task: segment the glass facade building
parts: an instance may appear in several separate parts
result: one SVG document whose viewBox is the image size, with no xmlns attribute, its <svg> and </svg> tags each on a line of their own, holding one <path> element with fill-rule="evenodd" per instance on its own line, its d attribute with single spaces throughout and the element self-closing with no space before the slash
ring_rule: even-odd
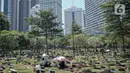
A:
<svg viewBox="0 0 130 73">
<path fill-rule="evenodd" d="M 29 10 L 30 10 L 32 6 L 34 6 L 39 3 L 39 0 L 3 0 L 3 11 L 4 13 L 8 18 L 11 24 L 10 30 L 11 29 L 12 30 L 25 31 L 23 32 L 28 31 L 28 25 L 27 25 L 25 20 L 24 19 L 24 18 L 29 16 Z"/>
<path fill-rule="evenodd" d="M 3 2 L 4 6 L 3 4 L 3 11 L 6 16 L 8 16 L 8 7 L 9 3 L 8 5 L 9 1 L 8 3 L 9 0 L 3 0 L 4 4 Z"/>
<path fill-rule="evenodd" d="M 30 1 L 32 0 L 20 0 L 19 3 L 19 31 L 23 31 L 24 32 L 28 31 L 29 27 L 24 19 L 25 18 L 29 16 L 29 11 L 31 8 L 31 2 Z"/>
<path fill-rule="evenodd" d="M 80 25 L 82 28 L 82 32 L 84 29 L 84 12 L 82 8 L 78 8 L 74 6 L 72 6 L 72 7 L 64 10 L 65 16 L 64 14 L 65 18 L 65 21 L 64 19 L 65 23 L 65 27 L 64 25 L 65 31 L 64 29 L 65 32 L 64 33 L 65 35 L 68 34 L 72 33 L 72 24 L 74 20 L 78 25 Z"/>
<path fill-rule="evenodd" d="M 103 15 L 103 11 L 100 6 L 104 3 L 110 1 L 108 0 L 85 0 L 85 31 L 86 33 L 91 35 L 92 34 L 100 34 L 101 32 L 100 31 L 100 27 L 105 24 L 104 21 Z"/>
<path fill-rule="evenodd" d="M 31 0 L 31 9 L 33 7 L 37 4 L 39 4 L 39 0 Z"/>
<path fill-rule="evenodd" d="M 19 3 L 18 5 L 19 0 L 5 0 L 4 5 L 4 12 L 7 16 L 9 21 L 10 21 L 11 25 L 10 29 L 13 30 L 18 30 L 19 23 L 18 22 L 18 17 L 19 13 L 18 8 L 19 10 L 18 6 L 19 8 Z M 7 8 L 7 9 L 6 10 L 6 8 Z"/>
<path fill-rule="evenodd" d="M 40 8 L 40 9 L 45 10 L 52 9 L 55 16 L 57 16 L 56 22 L 61 22 L 62 23 L 62 2 L 61 0 L 39 0 Z M 62 24 L 61 25 L 58 27 L 62 28 Z"/>
<path fill-rule="evenodd" d="M 0 11 L 2 11 L 2 0 L 0 0 Z"/>
</svg>

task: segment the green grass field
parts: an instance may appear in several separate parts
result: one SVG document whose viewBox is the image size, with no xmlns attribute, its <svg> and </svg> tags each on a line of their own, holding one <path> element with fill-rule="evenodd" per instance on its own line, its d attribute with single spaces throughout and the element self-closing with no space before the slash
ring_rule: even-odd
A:
<svg viewBox="0 0 130 73">
<path fill-rule="evenodd" d="M 72 69 L 74 70 L 74 72 L 78 70 L 79 70 L 81 73 L 83 69 L 84 70 L 89 69 L 94 72 L 101 72 L 105 69 L 99 69 L 101 70 L 97 69 L 95 69 L 95 68 L 91 66 L 93 65 L 89 65 L 90 60 L 96 63 L 97 62 L 101 64 L 93 64 L 100 67 L 101 66 L 105 66 L 107 70 L 108 69 L 115 69 L 115 73 L 130 73 L 130 71 L 126 69 L 126 71 L 124 72 L 118 71 L 118 69 L 115 62 L 106 62 L 104 58 L 102 56 L 98 55 L 90 55 L 86 58 L 88 59 L 84 59 L 84 57 L 82 56 L 78 56 L 74 58 L 71 62 L 74 62 L 72 63 L 77 62 L 81 62 L 79 61 L 85 62 L 88 67 L 82 68 L 80 69 L 76 68 Z M 23 65 L 25 64 L 24 60 L 25 61 L 29 62 L 33 64 L 38 64 L 37 60 L 33 58 L 32 59 L 25 57 L 21 57 L 23 58 L 23 62 L 19 64 L 16 64 L 16 60 L 11 60 L 12 64 L 14 65 L 14 69 L 17 70 L 18 73 L 34 73 L 33 70 L 33 66 L 29 65 Z M 57 69 L 59 68 L 53 67 L 49 67 L 44 69 L 46 72 L 47 73 L 48 73 L 49 69 L 53 70 L 57 73 L 71 73 L 73 72 L 62 70 Z M 8 65 L 4 65 L 6 66 L 6 70 L 5 68 L 4 73 L 11 73 L 9 72 L 10 70 Z M 126 67 L 130 68 L 130 61 L 128 61 L 127 64 L 128 66 Z M 0 63 L 6 63 L 6 61 L 0 61 Z M 119 60 L 124 60 L 121 58 L 119 58 Z"/>
<path fill-rule="evenodd" d="M 14 69 L 17 70 L 18 73 L 35 73 L 33 71 L 33 67 L 28 65 L 18 64 L 14 64 Z M 50 73 L 48 72 L 50 68 L 52 70 L 53 70 L 57 73 L 72 73 L 72 72 L 61 70 L 57 69 L 59 68 L 53 67 L 50 67 L 43 69 L 47 72 L 45 73 Z M 79 71 L 81 71 L 85 69 L 90 69 L 94 72 L 100 72 L 104 70 L 100 70 L 94 69 L 91 67 L 85 67 L 87 68 L 83 68 Z M 126 72 L 121 72 L 117 70 L 116 71 L 115 73 L 130 73 L 130 71 L 127 70 Z M 6 73 L 10 73 L 9 70 L 9 69 L 6 65 L 6 70 L 3 71 Z M 75 68 L 74 70 L 76 71 L 78 69 Z"/>
</svg>

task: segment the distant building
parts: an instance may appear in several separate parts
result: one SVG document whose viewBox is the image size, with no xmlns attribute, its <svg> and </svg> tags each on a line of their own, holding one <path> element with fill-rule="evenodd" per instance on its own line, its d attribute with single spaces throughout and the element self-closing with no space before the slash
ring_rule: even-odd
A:
<svg viewBox="0 0 130 73">
<path fill-rule="evenodd" d="M 32 6 L 38 4 L 39 2 L 39 0 L 3 0 L 3 11 L 4 13 L 8 18 L 11 24 L 10 30 L 11 29 L 12 30 L 16 30 L 25 32 L 28 31 L 28 25 L 27 25 L 25 20 L 24 19 L 24 18 L 29 16 L 29 11 Z"/>
<path fill-rule="evenodd" d="M 65 10 L 64 9 L 65 17 L 65 27 L 64 25 L 65 30 L 65 34 L 70 34 L 72 29 L 72 22 L 75 21 L 76 21 L 76 23 L 80 25 L 82 29 L 83 32 L 84 28 L 84 10 L 83 12 L 82 8 L 78 8 L 74 6 L 70 8 L 69 8 Z"/>
<path fill-rule="evenodd" d="M 6 16 L 8 16 L 8 10 L 9 4 L 9 0 L 3 0 L 3 11 Z"/>
<path fill-rule="evenodd" d="M 40 9 L 45 10 L 53 9 L 53 12 L 55 16 L 57 16 L 56 22 L 58 22 L 62 23 L 62 1 L 60 0 L 39 0 L 40 5 Z M 62 28 L 62 24 L 58 27 L 61 28 Z"/>
<path fill-rule="evenodd" d="M 35 12 L 37 12 L 40 10 L 40 6 L 41 5 L 37 4 L 31 8 L 30 11 L 29 15 L 31 15 L 35 17 L 35 15 L 36 17 Z M 31 30 L 31 26 L 29 26 L 29 32 Z"/>
<path fill-rule="evenodd" d="M 31 0 L 31 9 L 33 7 L 37 4 L 39 4 L 39 0 Z"/>
<path fill-rule="evenodd" d="M 2 10 L 2 0 L 0 0 L 0 13 Z"/>
<path fill-rule="evenodd" d="M 24 32 L 28 31 L 29 27 L 24 19 L 25 18 L 29 16 L 29 11 L 31 7 L 31 3 L 30 0 L 20 0 L 19 3 L 19 31 L 23 31 Z"/>
<path fill-rule="evenodd" d="M 85 0 L 85 32 L 90 35 L 93 34 L 101 34 L 100 28 L 104 23 L 105 18 L 103 16 L 103 11 L 100 6 L 104 3 L 110 1 L 108 0 Z"/>
<path fill-rule="evenodd" d="M 11 25 L 10 29 L 13 30 L 18 30 L 19 28 L 19 21 L 18 23 L 19 17 L 18 18 L 19 14 L 19 0 L 4 0 L 4 14 L 7 15 L 9 22 L 10 20 Z M 7 9 L 6 10 L 6 8 L 7 8 Z"/>
<path fill-rule="evenodd" d="M 30 11 L 29 15 L 36 16 L 35 13 L 36 11 L 37 13 L 40 9 L 40 5 L 38 4 L 37 4 L 31 8 Z"/>
</svg>

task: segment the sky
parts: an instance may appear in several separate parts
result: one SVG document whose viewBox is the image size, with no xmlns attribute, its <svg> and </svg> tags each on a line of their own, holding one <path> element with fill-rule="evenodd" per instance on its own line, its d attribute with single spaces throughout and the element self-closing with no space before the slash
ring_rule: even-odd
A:
<svg viewBox="0 0 130 73">
<path fill-rule="evenodd" d="M 73 5 L 73 1 L 71 0 L 62 0 L 62 3 L 63 9 L 69 8 Z M 84 0 L 74 0 L 74 5 L 77 7 L 83 8 L 84 9 L 85 8 L 84 4 Z"/>
<path fill-rule="evenodd" d="M 71 0 L 62 0 L 62 21 L 64 24 L 64 9 L 66 9 L 72 7 L 74 3 L 74 7 L 75 6 L 79 8 L 85 9 L 85 7 L 84 3 L 85 5 L 84 0 L 74 0 L 74 2 Z"/>
</svg>

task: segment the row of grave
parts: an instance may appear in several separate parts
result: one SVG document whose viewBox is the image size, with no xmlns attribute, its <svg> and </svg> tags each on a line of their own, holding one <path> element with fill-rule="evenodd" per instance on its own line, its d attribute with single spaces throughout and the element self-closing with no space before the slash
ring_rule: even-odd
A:
<svg viewBox="0 0 130 73">
<path fill-rule="evenodd" d="M 13 64 L 10 62 L 8 62 L 8 64 L 10 68 L 10 73 L 18 73 L 16 69 L 15 71 Z M 39 70 L 37 71 L 35 72 L 37 73 L 47 73 L 43 70 Z M 49 70 L 49 73 L 55 73 L 55 71 L 53 70 Z"/>
<path fill-rule="evenodd" d="M 39 70 L 34 73 L 45 73 L 47 72 L 43 70 Z M 13 69 L 11 69 L 10 72 L 13 73 L 18 73 L 17 70 Z M 53 70 L 49 70 L 49 73 L 57 73 Z"/>
<path fill-rule="evenodd" d="M 83 72 L 81 73 L 115 73 L 111 70 L 106 70 L 102 72 L 93 72 L 90 70 L 83 70 Z"/>
</svg>

